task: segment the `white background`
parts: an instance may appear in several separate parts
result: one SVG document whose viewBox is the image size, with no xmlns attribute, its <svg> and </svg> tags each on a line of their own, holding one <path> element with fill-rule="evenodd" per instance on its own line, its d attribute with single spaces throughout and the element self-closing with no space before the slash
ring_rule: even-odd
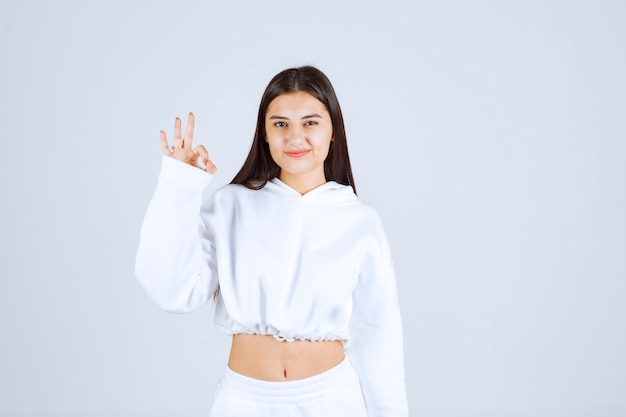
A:
<svg viewBox="0 0 626 417">
<path fill-rule="evenodd" d="M 211 188 L 229 182 L 242 163 L 250 145 L 260 96 L 270 78 L 285 67 L 315 64 L 332 79 L 343 108 L 359 197 L 382 213 L 396 264 L 406 339 L 407 388 L 413 417 L 626 416 L 626 78 L 626 3 L 619 1 L 300 1 L 118 1 L 94 2 L 1 0 L 0 5 L 0 258 L 0 416 L 206 416 L 227 356 L 229 338 L 214 331 L 210 306 L 185 316 L 160 312 L 134 280 L 133 267 L 140 223 L 154 187 L 160 161 L 159 129 L 172 130 L 174 117 L 196 112 L 196 143 L 205 143 L 220 171 Z"/>
</svg>

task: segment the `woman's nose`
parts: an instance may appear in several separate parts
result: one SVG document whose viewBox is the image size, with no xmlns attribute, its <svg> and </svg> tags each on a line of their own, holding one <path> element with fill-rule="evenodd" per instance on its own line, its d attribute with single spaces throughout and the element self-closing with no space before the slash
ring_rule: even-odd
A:
<svg viewBox="0 0 626 417">
<path fill-rule="evenodd" d="M 304 141 L 304 130 L 299 126 L 292 126 L 290 130 L 289 131 L 288 139 L 290 142 L 294 142 L 298 143 L 299 142 Z"/>
</svg>

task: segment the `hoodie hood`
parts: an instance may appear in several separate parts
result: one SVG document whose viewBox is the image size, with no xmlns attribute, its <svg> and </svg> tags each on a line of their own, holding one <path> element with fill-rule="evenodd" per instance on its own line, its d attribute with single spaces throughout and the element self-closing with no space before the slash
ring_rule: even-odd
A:
<svg viewBox="0 0 626 417">
<path fill-rule="evenodd" d="M 354 203 L 358 201 L 357 197 L 354 193 L 352 187 L 340 184 L 334 181 L 329 181 L 317 187 L 303 195 L 282 181 L 277 176 L 266 183 L 263 190 L 272 194 L 282 199 L 287 199 L 291 200 L 300 199 L 316 203 L 323 204 L 337 205 Z"/>
</svg>

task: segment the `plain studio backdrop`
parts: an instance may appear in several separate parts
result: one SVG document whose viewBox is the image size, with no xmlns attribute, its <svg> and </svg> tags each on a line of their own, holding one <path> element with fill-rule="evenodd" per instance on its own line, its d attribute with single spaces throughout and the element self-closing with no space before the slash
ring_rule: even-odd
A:
<svg viewBox="0 0 626 417">
<path fill-rule="evenodd" d="M 205 144 L 219 169 L 211 189 L 229 182 L 243 162 L 252 140 L 259 98 L 272 76 L 284 68 L 307 64 L 319 66 L 333 82 L 342 105 L 359 196 L 383 216 L 394 257 L 405 330 L 406 376 L 411 415 L 431 417 L 626 416 L 626 113 L 626 5 L 619 1 L 420 1 L 416 2 L 252 1 L 169 1 L 0 1 L 0 176 L 1 196 L 0 275 L 0 416 L 207 416 L 227 358 L 230 338 L 213 329 L 211 305 L 184 316 L 160 312 L 136 282 L 133 271 L 140 224 L 155 186 L 161 158 L 159 129 L 172 133 L 174 117 L 196 113 L 195 144 Z"/>
</svg>

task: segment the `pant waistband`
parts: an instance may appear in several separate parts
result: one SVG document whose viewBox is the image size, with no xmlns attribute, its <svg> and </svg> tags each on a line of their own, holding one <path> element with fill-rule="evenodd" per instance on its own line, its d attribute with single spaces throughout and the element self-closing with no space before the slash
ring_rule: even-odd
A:
<svg viewBox="0 0 626 417">
<path fill-rule="evenodd" d="M 336 366 L 326 371 L 308 378 L 290 381 L 281 381 L 277 382 L 260 380 L 239 374 L 227 367 L 221 383 L 221 388 L 227 390 L 235 390 L 242 394 L 253 397 L 263 398 L 263 400 L 267 401 L 274 397 L 277 401 L 295 403 L 314 397 L 319 393 L 333 388 L 337 384 L 356 377 L 356 374 L 347 356 L 345 356 L 343 360 Z"/>
</svg>

